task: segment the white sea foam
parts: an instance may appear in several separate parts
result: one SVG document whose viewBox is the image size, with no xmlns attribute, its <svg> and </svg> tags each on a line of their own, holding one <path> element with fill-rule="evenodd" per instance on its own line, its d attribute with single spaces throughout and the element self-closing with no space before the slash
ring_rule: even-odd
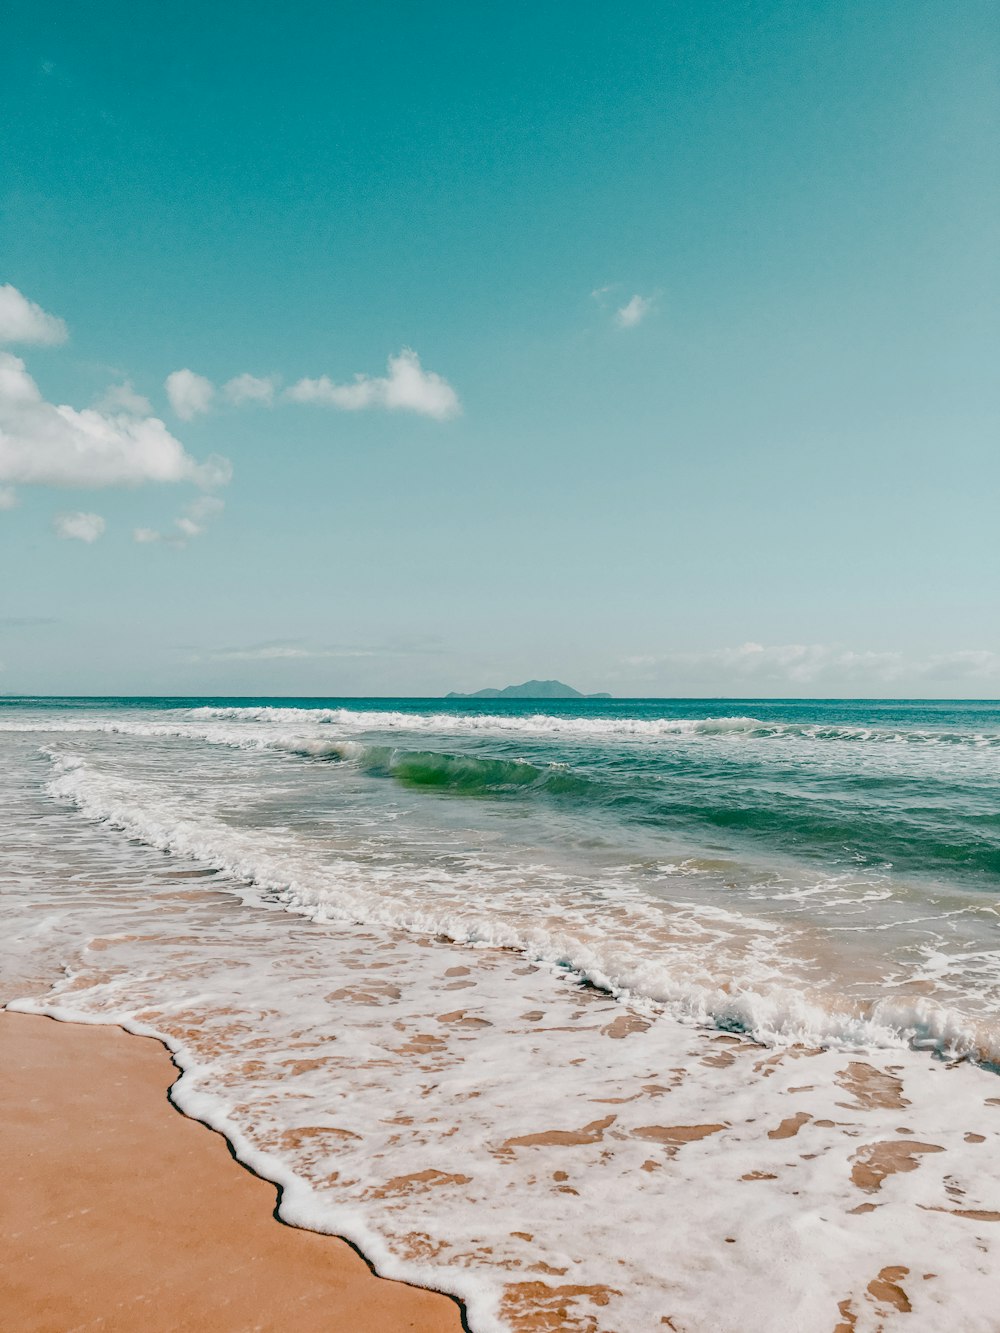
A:
<svg viewBox="0 0 1000 1333">
<path fill-rule="evenodd" d="M 12 1007 L 77 1021 L 112 1022 L 165 1039 L 185 1073 L 172 1094 L 181 1109 L 226 1133 L 240 1158 L 281 1187 L 284 1220 L 350 1237 L 384 1274 L 445 1289 L 465 1299 L 473 1333 L 511 1333 L 541 1311 L 547 1288 L 566 1329 L 655 1330 L 665 1317 L 683 1333 L 786 1333 L 826 1328 L 848 1302 L 860 1330 L 888 1329 L 899 1313 L 868 1290 L 888 1266 L 913 1308 L 902 1327 L 927 1333 L 949 1326 L 989 1333 L 997 1281 L 991 1216 L 1000 1176 L 982 1141 L 994 1132 L 996 1079 L 973 1068 L 952 1071 L 908 1052 L 860 1063 L 839 1054 L 768 1053 L 743 1041 L 640 1015 L 608 998 L 567 984 L 568 977 L 494 951 L 475 953 L 367 927 L 320 925 L 307 932 L 290 917 L 226 912 L 190 896 L 173 903 L 147 872 L 131 913 L 102 905 L 99 893 L 79 906 L 114 923 L 52 989 Z M 879 1151 L 888 1142 L 915 1164 L 878 1181 Z"/>
<path fill-rule="evenodd" d="M 494 734 L 561 735 L 582 738 L 632 737 L 649 739 L 674 736 L 747 736 L 764 739 L 801 737 L 812 740 L 947 745 L 1000 746 L 1000 733 L 980 730 L 964 732 L 946 729 L 914 728 L 882 728 L 874 726 L 768 722 L 749 716 L 689 718 L 587 717 L 544 714 L 521 715 L 359 710 L 344 708 L 298 708 L 259 706 L 205 707 L 191 709 L 188 716 L 195 720 L 223 720 L 291 725 L 318 724 L 363 731 L 388 730 Z"/>
<path fill-rule="evenodd" d="M 901 1049 L 910 1045 L 989 1060 L 1000 1060 L 1000 1034 L 995 1023 L 950 1009 L 929 997 L 893 995 L 859 1007 L 838 994 L 813 991 L 797 957 L 789 928 L 750 914 L 681 900 L 654 906 L 627 887 L 608 881 L 595 911 L 592 885 L 576 886 L 563 875 L 477 862 L 471 868 L 317 855 L 313 847 L 265 829 L 234 829 L 202 807 L 172 800 L 154 785 L 95 771 L 76 755 L 50 751 L 57 772 L 47 787 L 53 797 L 72 801 L 85 814 L 161 850 L 192 859 L 263 888 L 290 910 L 318 921 L 342 921 L 391 927 L 476 946 L 519 950 L 532 959 L 568 970 L 619 998 L 661 1005 L 682 1020 L 746 1033 L 771 1046 L 806 1044 L 842 1049 Z"/>
</svg>

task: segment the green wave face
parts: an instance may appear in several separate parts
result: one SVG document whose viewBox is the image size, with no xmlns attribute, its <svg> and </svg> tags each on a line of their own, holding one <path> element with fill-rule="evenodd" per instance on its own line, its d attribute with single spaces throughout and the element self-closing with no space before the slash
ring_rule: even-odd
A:
<svg viewBox="0 0 1000 1333">
<path fill-rule="evenodd" d="M 329 728 L 329 741 L 318 739 L 299 752 L 308 757 L 351 762 L 363 772 L 416 792 L 484 801 L 539 803 L 539 811 L 558 802 L 561 818 L 574 818 L 580 837 L 599 819 L 604 835 L 628 845 L 640 828 L 691 843 L 707 854 L 765 857 L 772 852 L 836 870 L 851 866 L 957 879 L 979 892 L 1000 884 L 1000 710 L 996 705 L 918 706 L 831 705 L 819 703 L 769 710 L 779 716 L 672 716 L 662 704 L 631 705 L 628 716 L 597 717 L 581 707 L 565 714 L 520 712 L 495 715 L 391 712 L 389 726 L 379 725 L 382 714 L 343 709 L 322 714 L 318 732 Z M 400 743 L 386 745 L 387 731 L 396 731 Z"/>
<path fill-rule="evenodd" d="M 396 752 L 364 765 L 371 771 L 381 771 L 406 787 L 450 792 L 468 797 L 491 797 L 523 794 L 533 790 L 559 795 L 583 795 L 594 784 L 558 766 L 538 766 L 526 761 L 450 754 L 432 751 Z"/>
</svg>

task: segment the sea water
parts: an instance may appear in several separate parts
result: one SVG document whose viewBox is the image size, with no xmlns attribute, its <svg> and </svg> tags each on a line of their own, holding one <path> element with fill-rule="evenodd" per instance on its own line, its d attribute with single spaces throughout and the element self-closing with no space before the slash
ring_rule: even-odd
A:
<svg viewBox="0 0 1000 1333">
<path fill-rule="evenodd" d="M 159 1035 L 185 1071 L 173 1095 L 180 1106 L 226 1133 L 240 1156 L 280 1186 L 285 1219 L 351 1237 L 383 1272 L 454 1292 L 476 1331 L 537 1327 L 599 1331 L 878 1328 L 1000 1328 L 996 1250 L 1000 1224 L 1000 951 L 1000 705 L 989 702 L 5 699 L 0 702 L 2 997 L 13 1007 Z"/>
</svg>

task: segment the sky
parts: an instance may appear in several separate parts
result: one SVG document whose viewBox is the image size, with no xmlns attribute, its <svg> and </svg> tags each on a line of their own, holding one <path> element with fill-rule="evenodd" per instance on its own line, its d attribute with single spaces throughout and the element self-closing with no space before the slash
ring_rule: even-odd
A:
<svg viewBox="0 0 1000 1333">
<path fill-rule="evenodd" d="M 1000 14 L 992 0 L 775 0 L 495 3 L 114 4 L 12 2 L 0 62 L 0 693 L 25 694 L 432 695 L 549 676 L 616 695 L 996 697 L 1000 692 Z"/>
</svg>

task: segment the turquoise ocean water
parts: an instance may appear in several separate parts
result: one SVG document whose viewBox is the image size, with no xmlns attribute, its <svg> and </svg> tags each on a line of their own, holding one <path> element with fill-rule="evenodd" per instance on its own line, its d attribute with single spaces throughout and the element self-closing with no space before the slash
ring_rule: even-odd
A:
<svg viewBox="0 0 1000 1333">
<path fill-rule="evenodd" d="M 596 980 L 760 1032 L 787 1020 L 710 994 L 755 996 L 796 988 L 831 1011 L 831 1028 L 871 1015 L 887 993 L 929 1001 L 908 1014 L 904 1002 L 888 1025 L 921 1041 L 953 1041 L 956 1020 L 969 1041 L 991 1041 L 992 1015 L 1000 995 L 996 901 L 1000 880 L 1000 704 L 988 701 L 661 700 L 533 701 L 409 699 L 108 699 L 3 699 L 0 726 L 23 762 L 76 765 L 62 780 L 65 796 L 106 825 L 125 822 L 139 839 L 156 813 L 156 841 L 171 843 L 167 807 L 181 826 L 191 813 L 218 810 L 226 846 L 205 827 L 196 850 L 209 861 L 254 875 L 253 850 L 270 827 L 281 829 L 290 858 L 286 876 L 305 903 L 353 916 L 420 921 L 446 934 L 523 944 L 540 911 L 585 924 L 586 946 L 574 953 L 572 932 L 553 949 Z M 621 924 L 631 909 L 643 926 L 630 942 Z M 669 925 L 681 912 L 686 938 L 671 946 Z M 287 890 L 278 865 L 269 864 L 271 891 Z M 384 901 L 387 869 L 396 871 L 393 906 Z M 608 904 L 608 938 L 602 939 L 601 902 Z M 156 782 L 169 806 L 157 809 Z"/>
</svg>

